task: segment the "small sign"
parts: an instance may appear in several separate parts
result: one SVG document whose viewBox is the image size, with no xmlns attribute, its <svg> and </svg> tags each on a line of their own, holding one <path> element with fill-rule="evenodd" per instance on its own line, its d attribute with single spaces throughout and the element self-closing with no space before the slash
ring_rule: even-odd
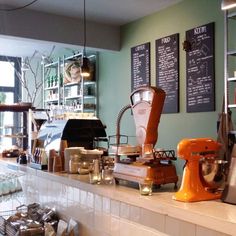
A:
<svg viewBox="0 0 236 236">
<path fill-rule="evenodd" d="M 143 44 L 131 48 L 131 89 L 132 91 L 142 86 L 149 86 L 150 84 L 150 42 Z"/>
<path fill-rule="evenodd" d="M 190 48 L 186 54 L 186 84 L 187 92 L 186 90 L 187 98 L 187 112 L 198 112 L 215 111 L 215 87 L 214 48 L 214 23 L 211 23 L 194 28 L 190 30 L 186 31 L 186 41 L 190 43 Z"/>
<path fill-rule="evenodd" d="M 166 96 L 163 111 L 163 113 L 175 113 L 179 112 L 179 34 L 172 34 L 174 35 L 167 36 L 156 40 L 156 82 L 157 86 L 161 88 L 166 92 Z"/>
</svg>

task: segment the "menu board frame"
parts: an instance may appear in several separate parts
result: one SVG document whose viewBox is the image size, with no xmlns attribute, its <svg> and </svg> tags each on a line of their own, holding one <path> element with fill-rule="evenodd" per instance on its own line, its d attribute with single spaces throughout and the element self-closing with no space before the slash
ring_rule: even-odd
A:
<svg viewBox="0 0 236 236">
<path fill-rule="evenodd" d="M 131 91 L 133 91 L 142 86 L 150 86 L 150 76 L 151 78 L 150 72 L 151 74 L 150 67 L 150 42 L 148 42 L 132 47 L 131 50 Z"/>
<path fill-rule="evenodd" d="M 187 102 L 186 106 L 187 112 L 202 112 L 215 111 L 215 41 L 214 37 L 215 33 L 215 27 L 214 21 L 210 23 L 196 27 L 187 31 L 186 32 L 186 40 L 190 45 L 190 49 L 186 53 L 186 102 Z"/>
<path fill-rule="evenodd" d="M 161 88 L 166 92 L 166 96 L 164 105 L 162 113 L 179 113 L 179 32 L 156 40 L 156 85 Z"/>
</svg>

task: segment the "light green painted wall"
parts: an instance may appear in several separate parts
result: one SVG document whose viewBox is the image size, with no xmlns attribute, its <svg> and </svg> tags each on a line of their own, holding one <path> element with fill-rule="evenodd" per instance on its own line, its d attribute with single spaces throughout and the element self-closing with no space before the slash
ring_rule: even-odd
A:
<svg viewBox="0 0 236 236">
<path fill-rule="evenodd" d="M 220 9 L 220 0 L 184 0 L 178 4 L 149 16 L 126 25 L 122 27 L 121 52 L 104 52 L 99 54 L 99 100 L 100 104 L 99 111 L 99 115 L 101 119 L 107 126 L 107 135 L 115 134 L 115 126 L 118 113 L 123 106 L 129 103 L 129 97 L 131 89 L 131 61 L 130 48 L 136 45 L 147 42 L 151 42 L 151 84 L 155 86 L 155 40 L 162 37 L 176 33 L 180 33 L 180 112 L 175 114 L 162 114 L 159 129 L 159 138 L 156 147 L 168 149 L 176 149 L 178 143 L 182 138 L 203 137 L 211 137 L 216 138 L 216 122 L 221 108 L 223 92 L 223 13 Z M 215 22 L 215 74 L 216 112 L 186 113 L 186 75 L 185 71 L 186 61 L 186 53 L 182 49 L 182 43 L 185 38 L 185 31 L 198 26 L 211 22 Z M 122 121 L 121 133 L 134 136 L 135 134 L 133 118 L 128 111 Z M 177 161 L 178 172 L 181 172 L 182 168 L 183 162 Z"/>
</svg>

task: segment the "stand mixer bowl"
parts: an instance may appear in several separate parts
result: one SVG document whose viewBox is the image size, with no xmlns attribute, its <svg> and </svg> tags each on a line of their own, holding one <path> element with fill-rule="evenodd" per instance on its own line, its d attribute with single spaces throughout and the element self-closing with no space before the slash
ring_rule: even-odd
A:
<svg viewBox="0 0 236 236">
<path fill-rule="evenodd" d="M 228 162 L 224 160 L 220 159 L 217 159 L 205 158 L 201 160 L 200 159 L 200 164 L 203 178 L 208 186 L 211 188 L 219 188 L 219 189 L 223 188 L 225 181 L 227 165 Z"/>
</svg>

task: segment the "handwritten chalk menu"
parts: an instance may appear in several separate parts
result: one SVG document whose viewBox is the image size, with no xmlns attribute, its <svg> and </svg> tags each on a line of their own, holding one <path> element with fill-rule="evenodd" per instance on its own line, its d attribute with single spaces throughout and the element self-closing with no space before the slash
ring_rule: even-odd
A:
<svg viewBox="0 0 236 236">
<path fill-rule="evenodd" d="M 166 96 L 163 111 L 163 113 L 174 113 L 179 112 L 179 34 L 174 34 L 169 36 L 161 38 L 156 41 L 156 82 L 157 86 L 162 88 L 166 92 Z"/>
<path fill-rule="evenodd" d="M 136 46 L 131 48 L 131 87 L 132 91 L 142 86 L 149 86 L 150 84 L 150 44 L 149 42 L 144 44 Z"/>
<path fill-rule="evenodd" d="M 214 63 L 214 23 L 210 23 L 205 25 L 197 27 L 186 32 L 186 41 L 190 42 L 191 48 L 186 54 L 186 62 L 187 96 L 187 112 L 196 112 L 215 111 L 215 86 Z"/>
</svg>

